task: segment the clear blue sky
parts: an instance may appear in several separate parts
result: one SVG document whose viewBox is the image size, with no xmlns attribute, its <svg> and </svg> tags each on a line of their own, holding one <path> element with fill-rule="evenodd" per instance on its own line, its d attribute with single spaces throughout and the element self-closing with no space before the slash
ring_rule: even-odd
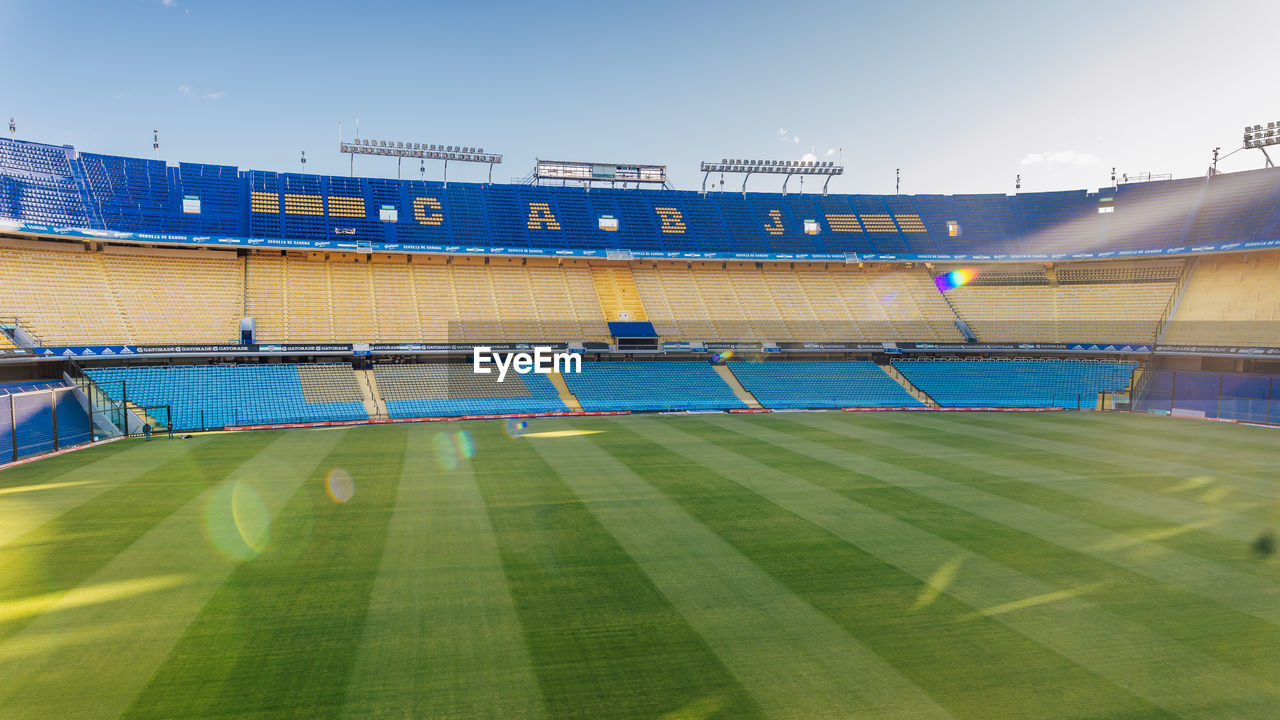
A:
<svg viewBox="0 0 1280 720">
<path fill-rule="evenodd" d="M 506 155 L 494 180 L 525 175 L 537 158 L 667 164 L 675 186 L 693 190 L 701 182 L 698 161 L 726 157 L 796 159 L 842 147 L 847 174 L 832 181 L 833 192 L 893 192 L 894 168 L 903 168 L 902 192 L 1012 192 L 1015 175 L 1022 173 L 1024 190 L 1095 188 L 1107 184 L 1110 170 L 1202 175 L 1214 146 L 1236 149 L 1245 123 L 1280 119 L 1280 57 L 1267 41 L 1280 27 L 1280 3 L 1274 0 L 1057 2 L 615 2 L 244 2 L 237 0 L 0 0 L 0 114 L 17 116 L 19 138 L 74 145 L 88 151 L 150 157 L 152 128 L 161 131 L 161 158 L 273 170 L 297 170 L 299 150 L 306 150 L 311 172 L 347 174 L 347 159 L 337 153 L 338 120 L 350 138 L 358 116 L 363 137 L 477 146 Z M 394 177 L 394 160 L 357 159 L 357 174 Z M 1261 167 L 1261 154 L 1249 150 L 1222 162 L 1223 171 Z M 485 168 L 452 165 L 450 179 L 483 179 Z M 751 189 L 776 191 L 775 179 L 752 178 Z M 439 179 L 439 162 L 426 175 Z"/>
</svg>

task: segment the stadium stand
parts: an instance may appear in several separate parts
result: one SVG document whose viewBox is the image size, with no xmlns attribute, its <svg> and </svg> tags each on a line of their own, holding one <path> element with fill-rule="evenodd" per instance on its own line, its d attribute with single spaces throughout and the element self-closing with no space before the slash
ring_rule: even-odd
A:
<svg viewBox="0 0 1280 720">
<path fill-rule="evenodd" d="M 1098 392 L 1126 390 L 1137 364 L 1132 362 L 1085 361 L 910 359 L 893 361 L 893 365 L 912 383 L 945 407 L 1027 407 L 1092 408 L 1096 406 Z"/>
<path fill-rule="evenodd" d="M 232 253 L 111 247 L 105 252 L 87 252 L 82 244 L 0 241 L 0 308 L 19 317 L 28 328 L 48 344 L 179 343 L 229 342 L 234 339 L 241 307 L 242 261 Z"/>
<path fill-rule="evenodd" d="M 379 391 L 386 404 L 389 415 L 394 418 L 405 418 L 486 414 L 560 412 L 568 411 L 550 380 L 545 375 L 508 373 L 500 384 L 496 374 L 475 374 L 471 365 L 441 364 L 379 364 L 374 366 L 374 374 Z"/>
<path fill-rule="evenodd" d="M 1080 264 L 1055 268 L 1047 274 L 1043 266 L 983 267 L 972 283 L 947 291 L 947 298 L 981 342 L 1067 342 L 1154 343 L 1163 316 L 1181 275 L 1181 261 L 1156 263 Z"/>
<path fill-rule="evenodd" d="M 20 141 L 9 140 L 0 142 L 0 215 L 40 223 L 86 227 L 90 225 L 85 199 L 76 183 L 68 156 L 75 151 L 65 146 L 54 146 Z"/>
<path fill-rule="evenodd" d="M 353 375 L 349 365 L 316 366 L 288 364 L 255 365 L 130 366 L 85 369 L 85 373 L 115 402 L 127 402 L 143 407 L 169 405 L 171 410 L 171 425 L 177 430 L 243 425 L 369 419 L 357 386 L 353 395 L 350 384 L 337 382 L 341 375 Z M 332 391 L 320 390 L 319 385 L 333 385 Z"/>
<path fill-rule="evenodd" d="M 335 238 L 370 243 L 437 243 L 443 245 L 647 250 L 661 252 L 997 253 L 1111 249 L 1143 249 L 1268 239 L 1280 212 L 1280 170 L 1271 169 L 1165 181 L 1124 183 L 1099 190 L 999 195 L 783 195 L 775 193 L 702 193 L 687 191 L 566 187 L 426 182 L 268 172 L 186 163 L 171 167 L 157 160 L 79 153 L 72 148 L 0 138 L 0 215 L 18 220 L 111 231 L 213 233 L 265 239 L 302 239 L 331 243 Z M 397 209 L 395 222 L 381 222 L 377 214 L 384 205 Z M 616 221 L 608 230 L 599 223 L 606 216 Z"/>
<path fill-rule="evenodd" d="M 731 361 L 728 366 L 743 386 L 766 408 L 908 407 L 924 405 L 871 361 L 784 361 L 770 360 L 763 362 Z"/>
<path fill-rule="evenodd" d="M 1280 346 L 1280 250 L 1242 255 L 1210 256 L 1197 259 L 1188 276 L 1185 288 L 1162 338 L 1162 342 L 1170 344 L 1264 346 Z"/>
<path fill-rule="evenodd" d="M 781 340 L 807 341 L 827 338 L 880 340 L 885 339 L 936 341 L 964 339 L 954 324 L 955 316 L 937 292 L 925 268 L 850 268 L 843 265 L 805 265 L 658 261 L 634 264 L 632 270 L 640 298 L 657 331 L 666 339 Z"/>
<path fill-rule="evenodd" d="M 608 339 L 608 335 L 587 267 L 530 260 L 529 264 L 484 264 L 483 258 L 457 258 L 450 264 L 444 258 L 375 255 L 371 260 L 352 254 L 288 253 L 255 255 L 248 259 L 247 315 L 256 318 L 258 339 L 265 342 L 295 342 L 369 340 L 385 342 L 501 339 L 512 336 L 530 340 Z"/>
<path fill-rule="evenodd" d="M 581 372 L 564 374 L 566 384 L 585 410 L 701 410 L 747 408 L 707 362 L 699 361 L 657 361 L 623 362 L 583 362 Z"/>
</svg>

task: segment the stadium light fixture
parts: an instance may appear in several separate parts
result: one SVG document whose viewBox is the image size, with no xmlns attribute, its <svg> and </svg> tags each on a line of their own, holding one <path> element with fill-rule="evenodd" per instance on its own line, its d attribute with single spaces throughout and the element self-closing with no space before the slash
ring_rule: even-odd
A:
<svg viewBox="0 0 1280 720">
<path fill-rule="evenodd" d="M 16 137 L 16 128 L 15 119 L 12 115 L 9 119 L 9 131 L 11 135 L 11 138 Z"/>
<path fill-rule="evenodd" d="M 722 159 L 719 163 L 702 161 L 699 169 L 704 172 L 702 192 L 706 194 L 706 180 L 711 172 L 745 174 L 742 191 L 745 196 L 747 181 L 751 174 L 776 174 L 785 175 L 782 192 L 785 196 L 787 182 L 792 175 L 817 175 L 826 176 L 823 187 L 823 194 L 827 195 L 827 186 L 831 177 L 843 174 L 844 167 L 829 161 Z"/>
<path fill-rule="evenodd" d="M 489 164 L 489 182 L 492 182 L 493 165 L 502 163 L 502 154 L 486 153 L 483 148 L 396 141 L 357 139 L 348 142 L 340 140 L 340 153 L 355 155 L 371 155 L 397 158 L 397 174 L 399 178 L 400 162 L 405 158 L 431 159 L 444 161 L 444 181 L 447 187 L 447 167 L 449 161 L 481 163 Z"/>
<path fill-rule="evenodd" d="M 1267 122 L 1265 128 L 1261 123 L 1250 126 L 1245 126 L 1243 136 L 1243 149 L 1257 149 L 1262 152 L 1266 160 L 1266 167 L 1275 167 L 1265 148 L 1271 146 L 1280 145 L 1280 121 Z"/>
</svg>

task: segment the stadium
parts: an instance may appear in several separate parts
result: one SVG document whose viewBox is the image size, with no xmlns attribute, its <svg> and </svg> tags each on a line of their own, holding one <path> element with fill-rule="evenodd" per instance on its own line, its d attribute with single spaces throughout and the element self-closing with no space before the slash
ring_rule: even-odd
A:
<svg viewBox="0 0 1280 720">
<path fill-rule="evenodd" d="M 0 718 L 1274 718 L 1280 705 L 1280 569 L 1271 558 L 1280 506 L 1280 176 L 1266 149 L 1280 143 L 1280 121 L 1245 125 L 1241 151 L 1261 151 L 1265 166 L 1198 175 L 1116 177 L 1097 187 L 976 194 L 828 191 L 845 169 L 838 160 L 717 158 L 699 164 L 700 188 L 676 189 L 665 165 L 537 160 L 526 178 L 493 182 L 502 155 L 478 147 L 342 134 L 334 144 L 348 174 L 299 172 L 174 159 L 125 155 L 19 134 L 12 119 L 0 152 Z M 480 174 L 450 181 L 449 161 Z"/>
</svg>

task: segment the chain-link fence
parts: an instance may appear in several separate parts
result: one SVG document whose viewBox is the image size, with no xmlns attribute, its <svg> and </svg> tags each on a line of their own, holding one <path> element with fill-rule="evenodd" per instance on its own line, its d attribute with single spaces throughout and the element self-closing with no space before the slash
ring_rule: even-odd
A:
<svg viewBox="0 0 1280 720">
<path fill-rule="evenodd" d="M 89 442 L 94 440 L 88 400 L 71 387 L 57 387 L 31 391 L 0 395 L 0 464 Z"/>
</svg>

